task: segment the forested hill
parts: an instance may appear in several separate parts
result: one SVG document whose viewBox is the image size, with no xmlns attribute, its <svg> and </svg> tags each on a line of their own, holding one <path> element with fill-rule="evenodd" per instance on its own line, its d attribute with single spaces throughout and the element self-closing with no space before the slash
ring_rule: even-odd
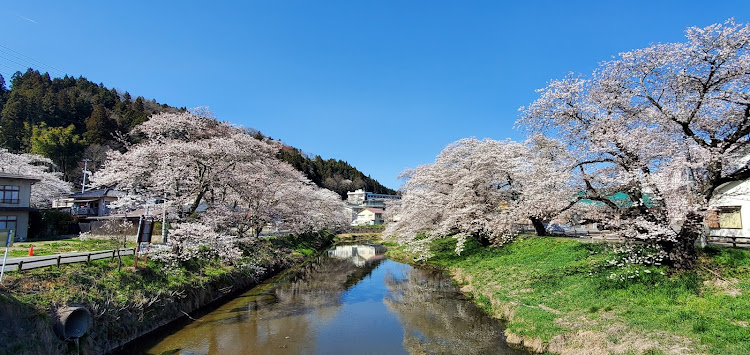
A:
<svg viewBox="0 0 750 355">
<path fill-rule="evenodd" d="M 135 126 L 145 121 L 151 114 L 176 109 L 139 96 L 134 100 L 128 92 L 122 93 L 92 82 L 82 77 L 50 78 L 49 74 L 30 69 L 23 73 L 17 72 L 10 81 L 10 91 L 6 87 L 4 78 L 0 77 L 0 146 L 14 153 L 33 153 L 49 157 L 64 174 L 65 180 L 80 183 L 81 174 L 80 161 L 85 158 L 93 161 L 91 168 L 95 169 L 106 158 L 106 149 L 121 149 L 114 137 L 128 132 Z"/>
<path fill-rule="evenodd" d="M 395 191 L 382 185 L 377 181 L 371 178 L 344 161 L 331 159 L 324 160 L 319 156 L 309 157 L 297 149 L 289 147 L 284 147 L 279 154 L 280 159 L 289 163 L 298 170 L 302 171 L 305 175 L 319 186 L 329 189 L 341 195 L 344 200 L 347 196 L 347 191 L 352 191 L 358 189 L 363 189 L 366 191 L 385 194 L 395 194 Z"/>
<path fill-rule="evenodd" d="M 15 73 L 8 84 L 0 74 L 0 146 L 14 153 L 34 153 L 49 157 L 64 174 L 64 179 L 80 186 L 83 165 L 82 160 L 89 159 L 89 171 L 95 171 L 105 160 L 107 151 L 111 149 L 122 149 L 120 141 L 114 137 L 124 137 L 132 128 L 148 119 L 153 113 L 183 111 L 187 108 L 177 108 L 138 96 L 134 100 L 129 93 L 107 88 L 102 84 L 96 84 L 83 77 L 51 78 L 49 74 L 29 69 L 24 73 Z M 394 193 L 345 162 L 333 160 L 323 160 L 319 157 L 309 158 L 296 149 L 290 148 L 281 152 L 279 158 L 288 162 L 304 173 L 319 186 L 328 188 L 346 197 L 346 189 L 363 188 L 369 191 Z"/>
</svg>

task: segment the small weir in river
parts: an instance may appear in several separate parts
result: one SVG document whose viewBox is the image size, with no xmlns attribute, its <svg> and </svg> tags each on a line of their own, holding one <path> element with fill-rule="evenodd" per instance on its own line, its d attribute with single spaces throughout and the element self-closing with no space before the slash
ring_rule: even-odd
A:
<svg viewBox="0 0 750 355">
<path fill-rule="evenodd" d="M 256 287 L 182 327 L 160 335 L 161 339 L 142 342 L 134 352 L 153 354 L 444 354 L 495 354 L 520 353 L 505 344 L 502 324 L 484 314 L 460 293 L 449 277 L 437 271 L 417 268 L 387 259 L 383 256 L 384 248 L 374 245 L 338 245 L 315 260 Z"/>
</svg>

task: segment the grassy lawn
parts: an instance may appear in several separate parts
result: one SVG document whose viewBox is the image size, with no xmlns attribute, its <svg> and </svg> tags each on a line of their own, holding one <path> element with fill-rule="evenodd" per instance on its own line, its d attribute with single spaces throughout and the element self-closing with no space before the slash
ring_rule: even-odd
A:
<svg viewBox="0 0 750 355">
<path fill-rule="evenodd" d="M 114 241 L 103 239 L 94 239 L 80 240 L 75 238 L 50 241 L 28 242 L 16 243 L 9 249 L 8 257 L 20 257 L 27 256 L 30 246 L 34 246 L 34 255 L 39 256 L 81 251 L 92 251 L 112 249 L 122 245 Z M 128 242 L 126 247 L 133 247 L 136 243 Z"/>
<path fill-rule="evenodd" d="M 543 344 L 539 349 L 552 352 L 575 351 L 590 353 L 692 353 L 750 354 L 750 251 L 711 247 L 704 250 L 695 270 L 675 273 L 664 267 L 631 266 L 620 269 L 606 262 L 614 256 L 606 245 L 585 243 L 570 239 L 523 237 L 512 243 L 498 248 L 483 248 L 475 243 L 467 244 L 466 250 L 458 257 L 454 252 L 455 241 L 445 238 L 434 245 L 435 256 L 428 263 L 448 269 L 470 295 L 490 313 L 507 320 L 507 333 L 522 337 L 525 342 Z M 397 259 L 405 256 L 398 250 L 392 253 Z"/>
</svg>

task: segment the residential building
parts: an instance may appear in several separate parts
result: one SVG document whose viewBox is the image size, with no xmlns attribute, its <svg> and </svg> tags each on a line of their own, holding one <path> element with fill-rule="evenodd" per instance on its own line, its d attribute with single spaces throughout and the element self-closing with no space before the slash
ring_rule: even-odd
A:
<svg viewBox="0 0 750 355">
<path fill-rule="evenodd" d="M 28 237 L 29 218 L 31 191 L 31 185 L 42 180 L 31 176 L 5 173 L 0 172 L 0 229 L 11 229 L 15 230 L 15 239 L 19 241 L 25 241 Z"/>
<path fill-rule="evenodd" d="M 365 208 L 357 214 L 357 218 L 352 222 L 352 225 L 376 225 L 383 224 L 384 221 L 383 218 L 384 209 L 367 207 Z"/>
<path fill-rule="evenodd" d="M 386 203 L 389 201 L 396 201 L 401 199 L 400 195 L 377 194 L 370 192 L 366 192 L 361 189 L 347 193 L 347 207 L 351 213 L 352 225 L 373 224 L 383 224 L 383 219 L 382 214 L 386 207 Z M 358 215 L 368 208 L 378 210 L 381 217 L 369 219 L 372 213 L 367 213 L 362 218 Z M 378 223 L 369 223 L 376 221 Z M 367 223 L 364 222 L 366 219 Z"/>
<path fill-rule="evenodd" d="M 715 196 L 711 201 L 709 209 L 706 216 L 706 222 L 709 237 L 721 239 L 729 237 L 748 238 L 746 242 L 750 242 L 750 180 L 733 182 L 722 185 L 716 191 Z"/>
<path fill-rule="evenodd" d="M 117 200 L 119 193 L 111 188 L 106 188 L 102 189 L 95 189 L 73 194 L 68 196 L 72 205 L 70 209 L 72 215 L 90 217 L 98 217 L 105 216 L 110 214 L 109 204 Z"/>
</svg>

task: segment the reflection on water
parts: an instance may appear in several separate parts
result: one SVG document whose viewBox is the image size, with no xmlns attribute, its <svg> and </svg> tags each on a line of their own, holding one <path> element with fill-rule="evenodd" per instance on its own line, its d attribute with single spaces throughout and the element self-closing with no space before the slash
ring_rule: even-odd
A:
<svg viewBox="0 0 750 355">
<path fill-rule="evenodd" d="M 379 260 L 384 258 L 385 248 L 379 245 L 339 245 L 327 251 L 329 257 L 338 259 L 349 260 L 358 267 L 363 267 L 369 262 Z"/>
<path fill-rule="evenodd" d="M 239 354 L 314 353 L 329 354 L 384 353 L 505 353 L 516 352 L 504 346 L 501 325 L 480 312 L 458 292 L 449 279 L 439 273 L 425 271 L 382 258 L 383 247 L 368 245 L 348 245 L 334 247 L 324 256 L 285 275 L 253 289 L 153 344 L 143 344 L 142 352 L 153 354 L 171 353 L 190 354 Z"/>
<path fill-rule="evenodd" d="M 480 354 L 504 352 L 515 352 L 505 346 L 501 325 L 494 319 L 488 317 L 458 293 L 450 278 L 439 272 L 409 268 L 402 275 L 390 274 L 386 275 L 385 282 L 390 291 L 384 300 L 389 309 L 395 312 L 404 330 L 403 346 L 412 354 L 446 354 Z"/>
</svg>

